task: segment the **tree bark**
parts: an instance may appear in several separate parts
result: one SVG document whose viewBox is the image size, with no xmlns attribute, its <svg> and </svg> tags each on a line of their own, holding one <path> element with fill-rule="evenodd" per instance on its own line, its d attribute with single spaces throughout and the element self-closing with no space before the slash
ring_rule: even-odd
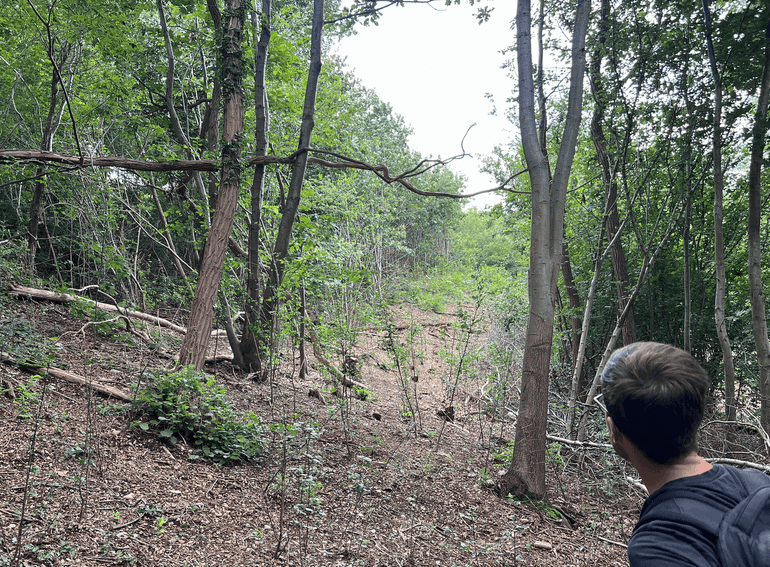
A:
<svg viewBox="0 0 770 567">
<path fill-rule="evenodd" d="M 261 328 L 257 336 L 258 352 L 264 353 L 270 350 L 270 334 L 276 309 L 280 300 L 278 291 L 283 279 L 286 258 L 288 254 L 292 230 L 299 206 L 303 182 L 308 160 L 308 154 L 314 122 L 317 87 L 322 63 L 321 59 L 324 0 L 314 0 L 314 10 L 311 40 L 311 56 L 303 110 L 303 115 L 298 146 L 299 154 L 294 161 L 291 178 L 275 244 L 272 253 L 272 258 L 260 308 L 259 324 Z M 267 365 L 262 364 L 262 379 L 266 378 Z"/>
<path fill-rule="evenodd" d="M 576 314 L 579 312 L 581 304 L 579 296 L 572 272 L 568 246 L 566 242 L 563 243 L 562 264 L 562 274 L 564 281 L 564 285 L 568 298 L 569 303 L 571 328 L 569 346 L 570 344 L 571 370 L 571 374 L 574 374 L 575 367 L 577 363 L 577 358 L 579 354 L 579 346 L 582 328 L 582 319 Z"/>
<path fill-rule="evenodd" d="M 553 180 L 546 156 L 542 153 L 536 125 L 531 42 L 531 16 L 529 0 L 519 0 L 516 20 L 519 97 L 519 118 L 522 143 L 530 177 L 532 200 L 530 263 L 528 290 L 530 308 L 522 367 L 522 382 L 519 414 L 516 427 L 513 457 L 509 469 L 500 482 L 500 494 L 530 495 L 541 499 L 546 495 L 545 474 L 545 452 L 548 403 L 548 383 L 553 334 L 555 292 L 561 259 L 564 213 L 569 176 L 575 152 L 582 113 L 583 78 L 585 70 L 585 41 L 591 5 L 590 0 L 579 0 L 576 8 L 572 47 L 572 61 L 567 116 Z"/>
<path fill-rule="evenodd" d="M 722 128 L 721 124 L 723 87 L 714 51 L 711 29 L 711 17 L 708 0 L 703 0 L 703 5 L 706 33 L 707 47 L 714 87 L 713 132 L 712 151 L 714 178 L 714 202 L 713 206 L 714 220 L 715 288 L 715 306 L 714 310 L 716 329 L 723 357 L 723 364 L 725 395 L 725 420 L 730 421 L 736 420 L 735 377 L 735 370 L 733 356 L 727 328 L 725 311 L 726 291 L 726 276 L 723 225 L 723 201 L 724 179 L 722 167 Z"/>
<path fill-rule="evenodd" d="M 770 343 L 768 333 L 762 277 L 761 258 L 761 172 L 767 129 L 767 113 L 770 96 L 770 22 L 766 30 L 764 61 L 753 130 L 751 157 L 749 173 L 748 257 L 750 298 L 752 314 L 752 325 L 759 369 L 760 411 L 760 422 L 765 431 L 770 431 Z"/>
<path fill-rule="evenodd" d="M 242 0 L 228 0 L 220 59 L 224 77 L 221 84 L 229 86 L 223 89 L 223 98 L 225 102 L 224 117 L 221 179 L 217 205 L 204 253 L 188 325 L 188 331 L 180 349 L 179 366 L 192 365 L 199 371 L 204 365 L 212 325 L 214 310 L 231 229 L 234 221 L 240 184 L 241 162 L 241 139 L 243 131 L 244 115 L 242 80 L 243 73 L 242 36 L 247 6 Z"/>
</svg>

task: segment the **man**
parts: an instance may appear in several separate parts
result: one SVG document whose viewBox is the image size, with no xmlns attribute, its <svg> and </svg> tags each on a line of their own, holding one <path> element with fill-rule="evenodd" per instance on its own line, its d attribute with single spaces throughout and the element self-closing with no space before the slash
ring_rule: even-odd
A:
<svg viewBox="0 0 770 567">
<path fill-rule="evenodd" d="M 696 434 L 703 418 L 710 377 L 689 353 L 669 345 L 647 342 L 631 344 L 614 352 L 601 375 L 602 394 L 596 400 L 604 408 L 612 446 L 619 455 L 634 465 L 650 495 L 643 507 L 639 521 L 628 543 L 628 554 L 631 567 L 682 566 L 720 566 L 720 552 L 724 561 L 723 541 L 718 543 L 720 520 L 757 488 L 770 483 L 770 478 L 756 470 L 743 471 L 729 466 L 713 465 L 698 456 Z M 732 565 L 770 565 L 770 532 L 761 532 L 762 540 L 758 546 L 756 537 L 747 544 L 732 544 L 746 559 Z M 770 514 L 763 503 L 763 514 Z"/>
</svg>

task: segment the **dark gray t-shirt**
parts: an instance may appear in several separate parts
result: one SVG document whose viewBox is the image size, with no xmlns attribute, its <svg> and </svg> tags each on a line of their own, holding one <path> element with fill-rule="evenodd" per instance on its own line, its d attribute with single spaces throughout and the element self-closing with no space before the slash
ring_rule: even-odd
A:
<svg viewBox="0 0 770 567">
<path fill-rule="evenodd" d="M 756 470 L 743 471 L 730 466 L 714 465 L 712 469 L 700 475 L 679 479 L 668 483 L 648 498 L 643 507 L 639 521 L 628 543 L 628 554 L 631 567 L 676 567 L 681 566 L 704 567 L 720 567 L 716 546 L 716 537 L 703 528 L 704 518 L 693 517 L 692 523 L 681 519 L 692 517 L 687 508 L 688 501 L 673 497 L 673 492 L 684 490 L 691 494 L 705 495 L 713 506 L 717 524 L 721 516 L 749 495 L 740 477 L 747 474 L 767 476 Z M 654 518 L 645 520 L 654 508 Z"/>
</svg>

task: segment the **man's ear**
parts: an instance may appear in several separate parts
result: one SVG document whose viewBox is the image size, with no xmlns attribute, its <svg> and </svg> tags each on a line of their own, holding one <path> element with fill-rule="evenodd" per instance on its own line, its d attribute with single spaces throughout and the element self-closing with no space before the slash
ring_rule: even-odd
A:
<svg viewBox="0 0 770 567">
<path fill-rule="evenodd" d="M 605 419 L 609 432 L 611 441 L 614 443 L 616 440 L 617 436 L 621 435 L 621 434 L 614 422 L 611 416 L 605 413 Z"/>
<path fill-rule="evenodd" d="M 613 420 L 609 415 L 605 415 L 605 419 L 608 427 L 611 445 L 617 454 L 624 459 L 629 460 L 629 453 L 627 445 L 630 441 L 628 439 L 617 427 Z"/>
</svg>

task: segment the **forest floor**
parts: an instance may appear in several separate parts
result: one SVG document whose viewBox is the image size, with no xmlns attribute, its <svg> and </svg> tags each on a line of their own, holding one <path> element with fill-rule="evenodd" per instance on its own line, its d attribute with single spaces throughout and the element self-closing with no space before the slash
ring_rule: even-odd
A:
<svg viewBox="0 0 770 567">
<path fill-rule="evenodd" d="M 361 361 L 360 378 L 373 395 L 369 400 L 331 395 L 317 360 L 304 382 L 297 377 L 296 360 L 285 361 L 272 380 L 257 383 L 224 361 L 206 369 L 237 401 L 238 408 L 256 413 L 267 427 L 260 461 L 221 466 L 199 457 L 184 443 L 170 445 L 134 426 L 130 406 L 60 379 L 37 377 L 6 362 L 0 363 L 0 437 L 0 565 L 17 565 L 258 566 L 266 565 L 333 566 L 628 565 L 624 545 L 636 522 L 645 496 L 623 478 L 636 476 L 606 448 L 580 449 L 550 442 L 547 467 L 548 505 L 497 497 L 492 487 L 506 468 L 514 426 L 513 408 L 503 421 L 490 419 L 483 402 L 486 380 L 461 379 L 453 389 L 447 355 L 460 344 L 452 338 L 459 317 L 404 305 L 391 308 L 396 334 L 406 344 L 420 346 L 414 368 L 407 369 L 418 381 L 407 380 L 415 407 L 410 418 L 398 371 L 384 347 L 385 331 L 373 328 L 361 334 L 355 353 Z M 170 361 L 155 354 L 147 344 L 118 329 L 118 324 L 89 327 L 66 306 L 0 296 L 0 351 L 14 342 L 46 341 L 55 345 L 55 362 L 88 379 L 129 392 L 144 368 L 168 368 Z M 155 328 L 171 352 L 179 345 L 180 335 Z M 600 418 L 592 421 L 591 440 L 607 442 Z M 441 416 L 454 389 L 454 423 Z M 481 349 L 488 334 L 474 334 L 469 349 Z M 307 396 L 312 388 L 327 389 L 321 399 Z M 550 435 L 564 436 L 555 420 Z"/>
</svg>

